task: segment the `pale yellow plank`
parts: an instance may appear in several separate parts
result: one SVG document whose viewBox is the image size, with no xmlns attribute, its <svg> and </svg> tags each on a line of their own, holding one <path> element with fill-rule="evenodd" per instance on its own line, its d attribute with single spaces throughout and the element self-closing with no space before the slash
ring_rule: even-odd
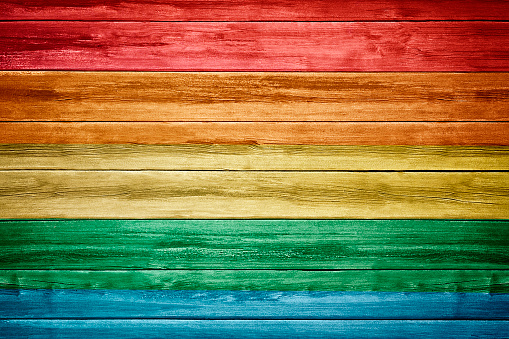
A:
<svg viewBox="0 0 509 339">
<path fill-rule="evenodd" d="M 509 218 L 509 172 L 273 172 L 191 171 L 76 171 L 28 170 L 24 171 L 2 171 L 0 175 L 0 218 L 458 218 L 462 219 L 477 218 L 486 219 Z"/>
<path fill-rule="evenodd" d="M 54 145 L 6 144 L 0 146 L 0 169 L 62 169 L 85 170 L 272 170 L 399 170 L 509 170 L 509 147 L 427 146 L 328 146 L 302 145 L 298 146 L 284 145 L 170 145 L 166 146 L 158 145 Z"/>
</svg>

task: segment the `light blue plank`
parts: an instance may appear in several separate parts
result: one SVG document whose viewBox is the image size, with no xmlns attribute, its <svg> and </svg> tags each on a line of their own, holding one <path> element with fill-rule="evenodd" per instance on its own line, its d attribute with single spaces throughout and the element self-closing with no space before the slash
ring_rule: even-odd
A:
<svg viewBox="0 0 509 339">
<path fill-rule="evenodd" d="M 354 338 L 446 338 L 509 338 L 509 321 L 414 321 L 392 320 L 156 320 L 152 319 L 142 320 L 111 320 L 0 320 L 0 332 L 2 337 L 7 338 L 107 338 L 198 338 L 202 339 L 211 338 Z"/>
<path fill-rule="evenodd" d="M 155 318 L 178 319 L 429 319 L 433 320 L 446 319 L 509 319 L 509 294 L 465 293 L 404 293 L 382 292 L 293 292 L 237 291 L 154 291 L 132 290 L 0 290 L 0 318 L 48 319 L 57 318 L 72 319 L 87 318 Z"/>
</svg>

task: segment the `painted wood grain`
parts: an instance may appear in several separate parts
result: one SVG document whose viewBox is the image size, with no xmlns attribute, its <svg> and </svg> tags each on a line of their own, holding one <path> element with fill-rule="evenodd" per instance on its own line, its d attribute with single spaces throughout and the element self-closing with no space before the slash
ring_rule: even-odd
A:
<svg viewBox="0 0 509 339">
<path fill-rule="evenodd" d="M 414 20 L 509 20 L 509 5 L 507 1 L 455 0 L 438 1 L 418 0 L 374 0 L 370 1 L 344 0 L 340 2 L 333 0 L 315 0 L 311 2 L 302 0 L 248 0 L 196 1 L 182 0 L 178 1 L 152 0 L 123 1 L 103 0 L 82 0 L 65 3 L 59 0 L 33 1 L 9 0 L 3 2 L 0 20 L 99 20 L 130 21 L 137 20 L 150 21 L 279 21 L 373 21 Z"/>
<path fill-rule="evenodd" d="M 323 320 L 327 319 L 346 320 L 375 319 L 454 320 L 498 320 L 509 319 L 509 294 L 465 293 L 346 292 L 328 292 L 260 291 L 191 291 L 117 290 L 0 290 L 0 319 L 104 319 L 117 318 L 134 319 L 138 318 L 185 319 L 247 319 Z"/>
<path fill-rule="evenodd" d="M 5 269 L 81 269 L 85 270 L 118 269 L 509 269 L 509 221 L 392 220 L 49 220 L 23 221 L 0 221 L 0 268 Z"/>
<path fill-rule="evenodd" d="M 172 218 L 182 219 L 209 218 L 328 218 L 369 219 L 414 218 L 505 219 L 509 218 L 509 172 L 276 172 L 156 171 L 75 171 L 28 170 L 24 171 L 2 171 L 0 178 L 0 218 L 8 219 L 29 218 Z"/>
<path fill-rule="evenodd" d="M 445 71 L 453 72 L 509 71 L 509 22 L 287 22 L 270 22 L 232 23 L 224 22 L 202 23 L 162 22 L 77 22 L 45 21 L 25 22 L 16 21 L 12 22 L 0 22 L 0 70 L 54 70 L 213 71 Z"/>
<path fill-rule="evenodd" d="M 50 337 L 67 338 L 99 337 L 104 338 L 165 338 L 169 337 L 188 338 L 290 338 L 335 338 L 339 337 L 358 338 L 407 338 L 411 337 L 428 338 L 500 338 L 509 337 L 509 321 L 492 320 L 488 321 L 480 320 L 476 321 L 386 320 L 213 320 L 173 320 L 147 319 L 139 320 L 111 319 L 104 320 L 0 320 L 0 330 L 10 338 L 46 338 Z"/>
<path fill-rule="evenodd" d="M 360 292 L 379 291 L 402 292 L 446 292 L 509 293 L 509 270 L 334 270 L 330 271 L 318 270 L 122 270 L 106 271 L 62 270 L 0 270 L 0 289 L 98 289 L 193 290 L 227 290 L 270 291 L 356 291 Z"/>
<path fill-rule="evenodd" d="M 0 72 L 0 121 L 509 121 L 509 73 L 208 73 L 114 72 Z"/>
<path fill-rule="evenodd" d="M 422 171 L 430 170 L 455 171 L 498 171 L 509 170 L 509 148 L 501 146 L 497 147 L 461 146 L 355 146 L 279 145 L 119 145 L 7 144 L 0 144 L 0 169 L 7 170 L 30 169 L 81 170 L 179 170 L 282 171 Z"/>
<path fill-rule="evenodd" d="M 509 145 L 509 122 L 323 122 L 129 122 L 0 122 L 0 143 L 5 144 L 17 143 L 68 144 L 212 144 L 313 145 L 418 145 L 500 146 Z"/>
</svg>

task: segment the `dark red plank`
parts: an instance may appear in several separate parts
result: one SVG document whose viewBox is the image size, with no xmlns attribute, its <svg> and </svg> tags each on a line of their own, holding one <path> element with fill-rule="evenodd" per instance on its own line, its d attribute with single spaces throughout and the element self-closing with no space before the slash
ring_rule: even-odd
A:
<svg viewBox="0 0 509 339">
<path fill-rule="evenodd" d="M 397 23 L 393 22 L 377 23 L 341 22 L 283 23 L 206 23 L 142 22 L 4 22 L 0 23 L 0 70 L 135 70 L 220 71 L 509 71 L 509 22 L 413 22 Z"/>
<path fill-rule="evenodd" d="M 53 0 L 8 0 L 2 2 L 1 20 L 100 20 L 203 21 L 289 21 L 293 20 L 306 21 L 379 21 L 406 20 L 509 20 L 509 2 L 502 0 L 443 0 L 439 1 L 421 0 L 259 0 L 172 0 L 81 0 L 75 1 Z"/>
<path fill-rule="evenodd" d="M 305 145 L 509 145 L 509 123 L 504 122 L 362 122 L 241 122 L 105 122 L 0 122 L 0 144 L 30 143 L 35 144 L 205 144 L 282 144 Z"/>
</svg>

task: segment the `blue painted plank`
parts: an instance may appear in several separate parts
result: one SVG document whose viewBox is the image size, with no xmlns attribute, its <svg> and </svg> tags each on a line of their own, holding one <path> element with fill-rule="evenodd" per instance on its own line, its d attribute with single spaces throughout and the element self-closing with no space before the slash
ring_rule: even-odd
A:
<svg viewBox="0 0 509 339">
<path fill-rule="evenodd" d="M 374 320 L 162 320 L 158 319 L 132 320 L 108 320 L 0 320 L 0 332 L 2 337 L 7 338 L 81 338 L 198 338 L 202 339 L 211 338 L 340 338 L 409 338 L 413 337 L 422 338 L 505 338 L 509 337 L 509 321 L 432 321 Z"/>
<path fill-rule="evenodd" d="M 404 293 L 382 292 L 294 292 L 262 291 L 166 291 L 124 290 L 0 290 L 0 318 L 48 319 L 57 318 L 69 319 L 92 318 L 155 318 L 178 319 L 416 319 L 438 320 L 443 319 L 509 319 L 509 294 L 465 293 Z"/>
</svg>

